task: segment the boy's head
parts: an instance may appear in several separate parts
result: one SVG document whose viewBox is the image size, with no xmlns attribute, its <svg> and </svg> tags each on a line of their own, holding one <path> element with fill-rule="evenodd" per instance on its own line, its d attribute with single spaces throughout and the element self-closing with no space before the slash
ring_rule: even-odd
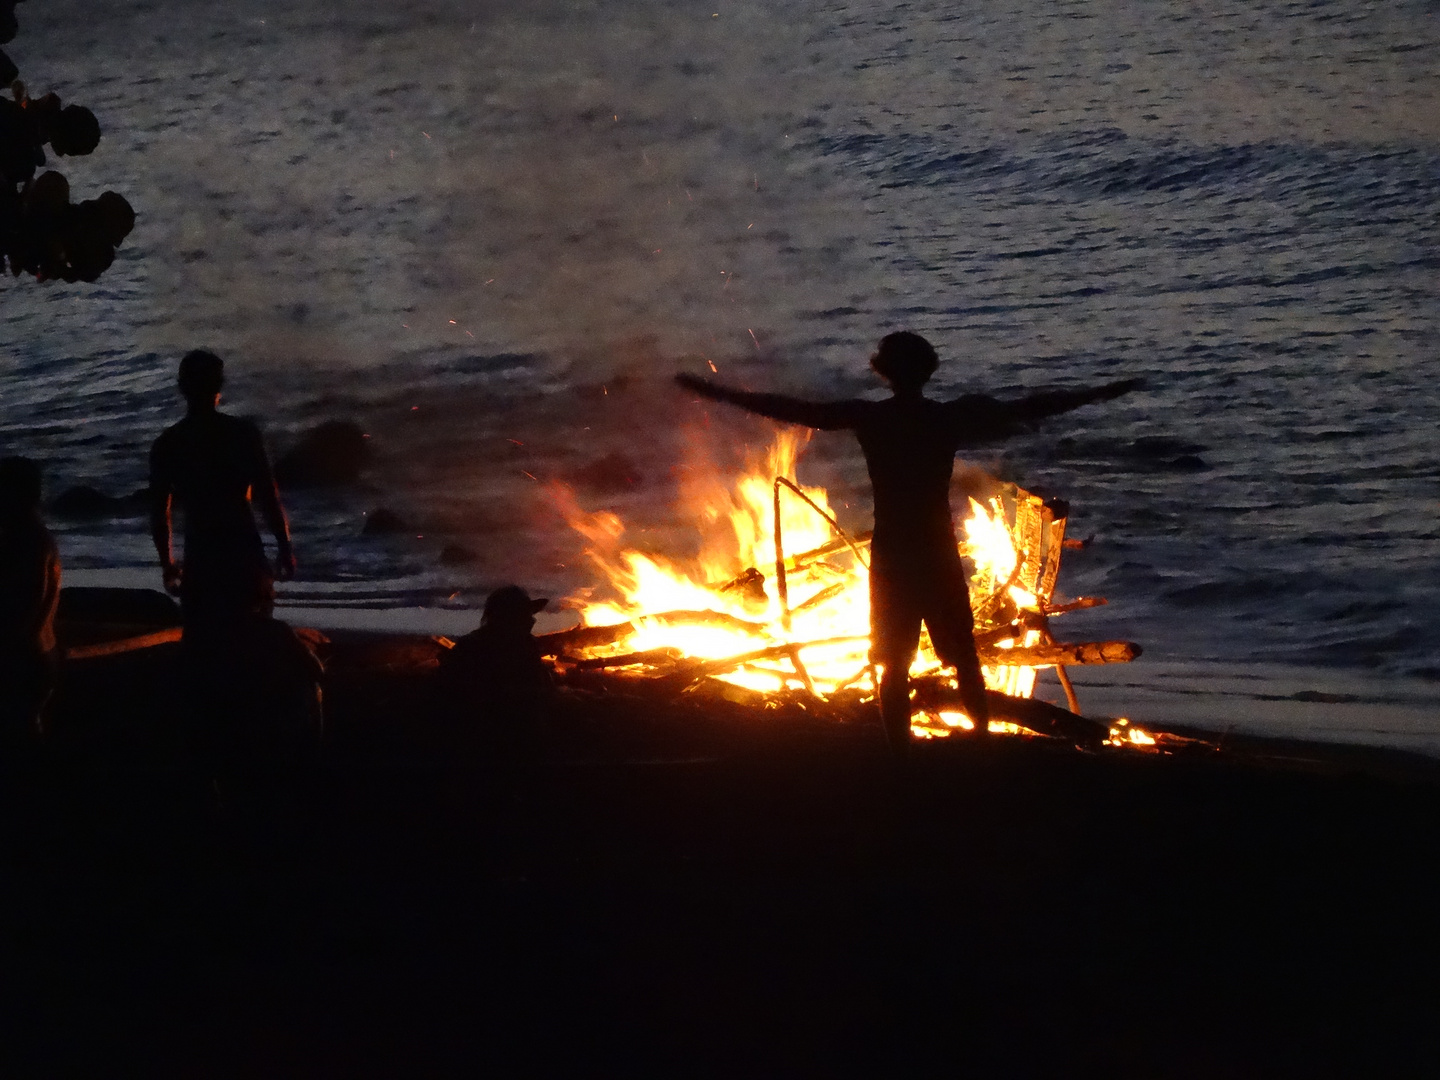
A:
<svg viewBox="0 0 1440 1080">
<path fill-rule="evenodd" d="M 7 457 L 0 460 L 0 521 L 15 521 L 35 512 L 40 506 L 42 489 L 40 468 L 34 461 L 21 457 Z"/>
<path fill-rule="evenodd" d="M 187 402 L 213 405 L 216 396 L 220 393 L 224 379 L 224 362 L 216 355 L 204 350 L 193 350 L 183 357 L 179 366 L 178 381 L 179 389 Z"/>
<path fill-rule="evenodd" d="M 932 345 L 920 335 L 906 330 L 889 334 L 883 338 L 871 360 L 871 367 L 897 391 L 917 391 L 927 382 L 938 366 L 938 356 Z"/>
<path fill-rule="evenodd" d="M 549 599 L 532 599 L 524 588 L 516 585 L 507 585 L 496 589 L 488 596 L 483 610 L 482 625 L 511 629 L 521 629 L 528 633 L 534 624 L 534 615 L 545 608 Z"/>
</svg>

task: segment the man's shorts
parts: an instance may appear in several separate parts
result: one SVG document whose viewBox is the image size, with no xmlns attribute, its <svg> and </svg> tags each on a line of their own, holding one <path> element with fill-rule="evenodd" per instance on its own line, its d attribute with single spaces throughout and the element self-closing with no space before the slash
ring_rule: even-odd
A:
<svg viewBox="0 0 1440 1080">
<path fill-rule="evenodd" d="M 927 627 L 938 657 L 948 666 L 960 668 L 974 663 L 973 619 L 965 570 L 957 551 L 950 549 L 949 556 L 941 555 L 927 559 L 874 557 L 870 573 L 871 631 L 871 660 L 879 664 L 908 666 L 917 649 L 922 622 Z"/>
</svg>

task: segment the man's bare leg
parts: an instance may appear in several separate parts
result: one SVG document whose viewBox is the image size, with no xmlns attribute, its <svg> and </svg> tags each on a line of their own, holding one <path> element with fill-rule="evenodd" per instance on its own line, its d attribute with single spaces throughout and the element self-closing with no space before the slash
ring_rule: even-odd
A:
<svg viewBox="0 0 1440 1080">
<path fill-rule="evenodd" d="M 882 719 L 891 751 L 902 761 L 908 757 L 911 739 L 910 726 L 911 711 L 908 673 L 909 663 L 888 663 L 883 665 L 880 683 L 880 702 Z"/>
<path fill-rule="evenodd" d="M 983 737 L 989 734 L 989 711 L 984 680 L 972 637 L 959 646 L 961 655 L 957 658 L 956 671 L 962 703 L 966 714 L 974 724 L 973 735 Z"/>
</svg>

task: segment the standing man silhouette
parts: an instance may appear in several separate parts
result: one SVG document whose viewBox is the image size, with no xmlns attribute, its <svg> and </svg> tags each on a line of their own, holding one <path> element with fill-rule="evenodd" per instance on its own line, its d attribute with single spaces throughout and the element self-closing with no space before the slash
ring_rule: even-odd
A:
<svg viewBox="0 0 1440 1080">
<path fill-rule="evenodd" d="M 1141 385 L 1134 378 L 1089 389 L 1042 392 L 1009 403 L 975 393 L 942 402 L 924 397 L 923 388 L 938 366 L 938 356 L 929 341 L 909 331 L 885 336 L 870 364 L 893 391 L 890 399 L 813 402 L 780 395 L 741 391 L 690 375 L 677 375 L 677 383 L 693 392 L 772 419 L 824 430 L 854 430 L 866 462 L 873 490 L 874 522 L 870 569 L 871 659 L 882 668 L 880 692 L 882 718 L 892 750 L 903 758 L 910 743 L 909 671 L 924 623 L 941 661 L 956 669 L 962 700 L 978 736 L 988 732 L 989 707 L 975 645 L 966 571 L 961 561 L 949 503 L 949 489 L 956 453 L 961 447 L 999 440 L 1024 431 L 1043 419 L 1094 402 L 1113 399 Z"/>
<path fill-rule="evenodd" d="M 180 596 L 186 632 L 224 628 L 246 614 L 270 614 L 275 576 L 287 581 L 296 570 L 288 524 L 259 430 L 254 423 L 217 410 L 223 379 L 223 360 L 208 351 L 188 352 L 179 365 L 178 385 L 188 407 L 185 417 L 164 431 L 154 442 L 150 456 L 151 527 L 167 591 Z M 269 565 L 251 507 L 254 500 L 277 544 L 275 571 Z M 185 517 L 183 562 L 173 558 L 172 508 L 178 503 Z"/>
</svg>

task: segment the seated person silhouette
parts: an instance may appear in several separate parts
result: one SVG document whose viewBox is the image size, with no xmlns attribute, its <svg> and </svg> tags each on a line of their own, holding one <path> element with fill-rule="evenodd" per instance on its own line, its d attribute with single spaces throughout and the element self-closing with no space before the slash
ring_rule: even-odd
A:
<svg viewBox="0 0 1440 1080">
<path fill-rule="evenodd" d="M 938 356 L 929 342 L 913 332 L 897 332 L 883 338 L 870 365 L 889 386 L 893 396 L 883 400 L 808 401 L 782 395 L 739 391 L 688 374 L 676 376 L 680 385 L 710 399 L 735 405 L 760 416 L 823 430 L 853 430 L 866 462 L 873 490 L 874 522 L 870 570 L 871 660 L 881 667 L 881 712 L 890 746 L 903 758 L 910 743 L 910 692 L 908 674 L 924 623 L 940 659 L 956 669 L 962 701 L 978 735 L 988 732 L 989 710 L 975 645 L 967 576 L 960 557 L 948 498 L 956 453 L 962 447 L 997 441 L 1031 428 L 1037 421 L 1094 402 L 1110 400 L 1141 385 L 1135 378 L 1088 389 L 1041 392 L 1010 402 L 972 393 L 942 402 L 924 397 L 923 388 L 938 367 Z"/>
<path fill-rule="evenodd" d="M 59 656 L 54 626 L 61 581 L 61 569 L 56 544 L 40 517 L 41 475 L 39 467 L 28 458 L 8 457 L 0 460 L 0 755 L 7 759 L 31 744 L 39 733 L 43 711 L 56 686 Z"/>
<path fill-rule="evenodd" d="M 553 689 L 551 673 L 532 634 L 536 613 L 544 609 L 549 600 L 531 598 L 526 590 L 513 584 L 495 589 L 486 600 L 479 628 L 461 638 L 442 657 L 437 681 L 448 713 L 471 734 L 467 740 L 480 754 L 504 759 L 534 753 L 542 710 Z"/>
<path fill-rule="evenodd" d="M 243 615 L 224 633 L 223 646 L 189 654 L 191 706 L 203 720 L 193 727 L 194 747 L 214 778 L 250 784 L 295 779 L 318 763 L 323 727 L 323 664 L 305 641 L 285 622 L 261 613 Z"/>
</svg>

